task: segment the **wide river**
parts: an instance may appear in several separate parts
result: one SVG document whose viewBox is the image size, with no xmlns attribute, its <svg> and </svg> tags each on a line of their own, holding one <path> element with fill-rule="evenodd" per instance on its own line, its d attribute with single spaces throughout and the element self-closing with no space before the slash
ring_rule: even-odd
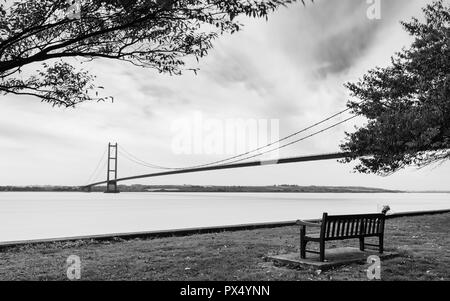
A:
<svg viewBox="0 0 450 301">
<path fill-rule="evenodd" d="M 444 193 L 181 193 L 177 192 L 171 193 L 124 193 L 116 194 L 61 192 L 0 192 L 0 242 L 98 234 L 148 231 L 198 227 L 281 221 L 315 218 L 320 218 L 323 212 L 333 214 L 378 212 L 385 203 L 391 207 L 391 213 L 408 211 L 450 209 L 450 194 Z"/>
</svg>

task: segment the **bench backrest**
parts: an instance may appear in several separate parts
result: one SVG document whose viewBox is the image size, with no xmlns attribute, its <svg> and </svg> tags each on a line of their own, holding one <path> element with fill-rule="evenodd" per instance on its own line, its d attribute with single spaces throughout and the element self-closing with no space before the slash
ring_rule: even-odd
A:
<svg viewBox="0 0 450 301">
<path fill-rule="evenodd" d="M 321 236 L 326 239 L 340 239 L 361 237 L 370 236 L 374 236 L 382 234 L 384 231 L 385 214 L 380 213 L 374 214 L 341 215 L 329 215 L 325 212 L 322 219 Z"/>
</svg>

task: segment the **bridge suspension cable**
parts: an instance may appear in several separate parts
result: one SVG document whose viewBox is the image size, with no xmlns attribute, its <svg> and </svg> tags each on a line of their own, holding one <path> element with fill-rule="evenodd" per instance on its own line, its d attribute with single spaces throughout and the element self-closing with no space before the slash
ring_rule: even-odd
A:
<svg viewBox="0 0 450 301">
<path fill-rule="evenodd" d="M 229 162 L 225 163 L 227 164 L 231 164 L 239 162 L 256 157 L 260 156 L 273 151 L 281 149 L 304 140 L 326 131 L 337 126 L 346 122 L 356 117 L 356 115 L 354 115 L 350 117 L 334 124 L 323 129 L 315 132 L 311 134 L 298 139 L 273 149 L 268 150 L 254 155 L 243 158 Z"/>
<path fill-rule="evenodd" d="M 171 170 L 175 168 L 173 168 L 165 167 L 150 163 L 147 162 L 140 159 L 126 150 L 120 145 L 119 146 L 119 153 L 125 157 L 127 159 L 139 165 L 140 165 L 151 168 L 158 169 Z"/>
<path fill-rule="evenodd" d="M 234 156 L 219 160 L 203 164 L 191 166 L 181 167 L 165 167 L 150 163 L 140 159 L 136 156 L 127 151 L 121 146 L 119 146 L 122 154 L 129 160 L 137 164 L 150 168 L 168 170 L 179 170 L 197 168 L 214 165 L 221 163 L 225 164 L 243 161 L 247 159 L 253 158 L 288 146 L 299 142 L 314 136 L 348 121 L 356 117 L 355 115 L 340 122 L 334 124 L 326 128 L 276 148 L 243 158 L 229 162 L 228 161 L 239 158 L 246 155 L 259 151 L 268 147 L 274 145 L 307 131 L 332 119 L 350 110 L 350 108 L 347 108 L 302 129 L 286 136 L 276 141 L 274 141 L 262 146 Z"/>
<path fill-rule="evenodd" d="M 96 178 L 97 175 L 99 170 L 102 170 L 100 169 L 99 169 L 102 164 L 101 164 L 105 158 L 105 157 L 107 150 L 108 149 L 105 149 L 102 155 L 99 160 L 97 165 L 93 172 L 91 174 L 87 182 L 88 183 L 89 183 Z"/>
</svg>

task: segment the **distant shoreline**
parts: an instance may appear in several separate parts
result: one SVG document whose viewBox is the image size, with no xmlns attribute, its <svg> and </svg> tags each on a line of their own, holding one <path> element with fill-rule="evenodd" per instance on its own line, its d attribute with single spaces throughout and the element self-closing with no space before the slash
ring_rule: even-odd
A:
<svg viewBox="0 0 450 301">
<path fill-rule="evenodd" d="M 227 186 L 205 185 L 143 185 L 138 184 L 134 185 L 119 185 L 119 191 L 126 192 L 198 192 L 245 193 L 334 193 L 406 193 L 411 191 L 392 190 L 388 189 L 354 186 L 313 186 L 283 185 L 261 186 Z M 65 186 L 47 185 L 43 186 L 35 185 L 27 186 L 0 186 L 0 192 L 4 191 L 17 192 L 83 192 L 82 187 L 76 186 Z M 102 192 L 106 189 L 103 185 L 97 187 L 93 187 L 92 192 Z M 437 194 L 441 191 L 435 191 Z"/>
<path fill-rule="evenodd" d="M 450 191 L 414 191 L 394 190 L 370 187 L 350 186 L 316 186 L 312 185 L 308 186 L 290 185 L 254 186 L 227 186 L 205 185 L 144 185 L 137 184 L 133 185 L 119 185 L 118 187 L 120 192 L 154 192 L 159 193 L 163 192 L 184 193 L 188 192 L 199 193 L 203 192 L 208 193 L 450 193 Z M 0 186 L 0 192 L 84 192 L 81 186 L 61 186 L 47 185 L 43 186 L 35 185 L 27 186 Z M 92 192 L 104 192 L 105 186 L 92 187 Z"/>
</svg>

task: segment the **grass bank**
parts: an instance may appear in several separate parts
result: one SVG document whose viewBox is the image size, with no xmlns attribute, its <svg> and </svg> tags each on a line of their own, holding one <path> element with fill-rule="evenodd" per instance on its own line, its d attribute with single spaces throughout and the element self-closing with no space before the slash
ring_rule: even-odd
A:
<svg viewBox="0 0 450 301">
<path fill-rule="evenodd" d="M 18 246 L 0 249 L 0 280 L 66 280 L 66 259 L 71 255 L 80 256 L 82 264 L 81 280 L 366 280 L 366 264 L 354 264 L 319 273 L 312 269 L 301 269 L 295 270 L 275 266 L 264 258 L 268 255 L 298 251 L 298 227 L 283 227 L 281 228 L 240 231 L 165 238 L 100 241 L 86 240 L 71 242 L 60 242 Z M 401 253 L 400 257 L 382 261 L 382 280 L 450 280 L 450 213 L 445 214 L 387 219 L 385 245 L 387 249 L 396 249 Z M 357 246 L 357 239 L 343 242 L 330 242 L 327 247 L 340 246 Z"/>
</svg>

